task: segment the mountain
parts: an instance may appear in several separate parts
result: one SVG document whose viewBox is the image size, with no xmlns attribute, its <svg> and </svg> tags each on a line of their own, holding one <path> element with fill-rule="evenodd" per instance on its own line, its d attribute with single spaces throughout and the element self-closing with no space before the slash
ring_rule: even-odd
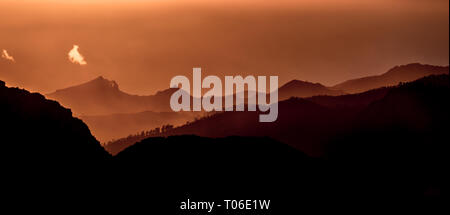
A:
<svg viewBox="0 0 450 215">
<path fill-rule="evenodd" d="M 367 106 L 371 103 L 378 100 L 382 99 L 393 87 L 383 87 L 379 88 L 360 93 L 352 94 L 348 94 L 337 96 L 315 96 L 307 98 L 306 99 L 320 105 L 332 108 L 347 109 L 349 108 L 354 109 L 361 109 Z"/>
<path fill-rule="evenodd" d="M 381 87 L 391 86 L 395 86 L 401 82 L 409 82 L 430 75 L 449 74 L 449 66 L 444 67 L 440 66 L 424 65 L 415 63 L 413 64 L 398 66 L 391 69 L 387 72 L 381 75 L 365 77 L 363 78 L 349 80 L 342 83 L 336 85 L 332 87 L 332 89 L 344 91 L 350 93 L 355 93 L 362 92 L 373 89 Z"/>
<path fill-rule="evenodd" d="M 301 98 L 314 96 L 325 95 L 329 95 L 333 96 L 340 95 L 344 94 L 344 92 L 340 90 L 337 90 L 331 89 L 319 83 L 313 83 L 297 80 L 292 80 L 279 88 L 279 101 L 285 100 L 290 98 L 293 97 L 301 97 Z"/>
<path fill-rule="evenodd" d="M 178 89 L 169 89 L 162 91 L 150 96 L 141 96 L 128 94 L 120 90 L 118 84 L 114 81 L 107 80 L 101 76 L 93 80 L 83 84 L 59 90 L 53 93 L 47 94 L 46 97 L 56 100 L 66 107 L 71 108 L 74 113 L 78 115 L 102 115 L 118 113 L 133 113 L 147 111 L 149 110 L 158 112 L 163 111 L 170 111 L 170 96 Z"/>
<path fill-rule="evenodd" d="M 72 112 L 68 109 L 62 107 L 57 102 L 45 99 L 45 97 L 37 93 L 31 93 L 22 89 L 6 87 L 4 82 L 0 81 L 0 102 L 1 134 L 2 163 L 15 163 L 20 171 L 19 165 L 27 168 L 38 165 L 40 169 L 50 168 L 64 164 L 66 168 L 70 165 L 80 165 L 85 164 L 95 166 L 96 163 L 101 163 L 110 158 L 110 155 L 106 152 L 95 138 L 91 134 L 87 126 L 80 120 L 72 116 Z"/>
</svg>

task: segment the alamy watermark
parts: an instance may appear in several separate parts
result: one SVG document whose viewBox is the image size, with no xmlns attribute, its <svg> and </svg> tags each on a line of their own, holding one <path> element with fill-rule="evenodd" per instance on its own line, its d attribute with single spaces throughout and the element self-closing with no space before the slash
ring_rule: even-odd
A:
<svg viewBox="0 0 450 215">
<path fill-rule="evenodd" d="M 202 111 L 202 109 L 207 112 L 214 111 L 245 111 L 245 93 L 248 92 L 247 99 L 248 111 L 256 111 L 256 105 L 261 112 L 269 112 L 264 114 L 260 114 L 259 119 L 260 122 L 274 122 L 278 117 L 278 76 L 270 76 L 269 85 L 269 93 L 267 93 L 266 76 L 258 76 L 257 79 L 253 76 L 248 76 L 244 78 L 241 76 L 225 76 L 225 94 L 221 95 L 223 91 L 221 78 L 215 76 L 207 76 L 202 81 L 201 72 L 201 68 L 193 68 L 193 76 L 192 93 L 189 79 L 184 76 L 177 76 L 173 78 L 170 83 L 170 88 L 180 88 L 171 96 L 170 105 L 173 111 Z M 234 89 L 236 89 L 236 105 L 234 102 Z M 209 89 L 202 97 L 202 89 Z M 193 103 L 191 108 L 191 94 Z M 267 95 L 269 95 L 269 102 L 267 102 Z M 223 97 L 225 101 L 225 105 L 223 105 Z M 247 91 L 244 90 L 247 84 Z"/>
</svg>

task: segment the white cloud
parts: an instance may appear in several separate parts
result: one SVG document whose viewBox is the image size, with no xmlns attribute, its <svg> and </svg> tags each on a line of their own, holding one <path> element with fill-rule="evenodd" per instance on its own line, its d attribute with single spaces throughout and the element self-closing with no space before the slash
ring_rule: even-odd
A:
<svg viewBox="0 0 450 215">
<path fill-rule="evenodd" d="M 6 51 L 8 50 L 3 49 L 1 55 L 1 57 L 5 59 L 10 61 L 15 62 L 15 60 L 13 56 L 9 55 L 10 54 Z"/>
<path fill-rule="evenodd" d="M 79 52 L 78 50 L 79 46 L 77 45 L 73 45 L 73 47 L 68 54 L 68 57 L 71 62 L 77 64 L 82 65 L 86 65 L 87 63 L 84 58 Z"/>
</svg>

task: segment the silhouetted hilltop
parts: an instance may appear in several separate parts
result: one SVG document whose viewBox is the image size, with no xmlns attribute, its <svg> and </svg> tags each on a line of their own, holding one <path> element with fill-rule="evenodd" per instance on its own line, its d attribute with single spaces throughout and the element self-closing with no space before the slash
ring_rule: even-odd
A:
<svg viewBox="0 0 450 215">
<path fill-rule="evenodd" d="M 373 89 L 381 87 L 394 86 L 402 82 L 408 82 L 416 80 L 429 75 L 448 74 L 449 72 L 449 66 L 444 67 L 440 66 L 424 65 L 417 63 L 413 63 L 415 64 L 410 64 L 401 66 L 397 66 L 391 69 L 387 72 L 381 75 L 376 76 L 372 76 L 356 79 L 346 81 L 331 88 L 338 90 L 342 90 L 349 93 L 355 93 L 362 92 Z"/>
<path fill-rule="evenodd" d="M 16 88 L 9 88 L 5 86 L 4 82 L 0 82 L 0 100 L 1 134 L 2 161 L 9 163 L 20 164 L 24 164 L 27 168 L 36 165 L 45 165 L 41 168 L 63 165 L 76 164 L 76 165 L 87 164 L 94 165 L 95 163 L 102 162 L 111 157 L 100 145 L 98 141 L 92 136 L 87 126 L 80 120 L 72 116 L 72 112 L 68 109 L 61 107 L 57 102 L 45 99 L 45 97 L 37 93 L 29 93 L 28 91 Z"/>
<path fill-rule="evenodd" d="M 73 110 L 76 115 L 101 115 L 119 113 L 131 113 L 147 111 L 171 111 L 169 102 L 170 100 L 170 96 L 178 89 L 168 89 L 157 93 L 151 96 L 141 96 L 128 94 L 120 90 L 118 84 L 114 81 L 109 81 L 101 76 L 93 80 L 83 84 L 59 90 L 46 96 L 59 102 L 63 105 Z"/>
<path fill-rule="evenodd" d="M 301 98 L 307 97 L 323 95 L 328 95 L 332 96 L 341 95 L 345 93 L 343 91 L 330 89 L 319 83 L 313 83 L 297 80 L 292 80 L 279 88 L 279 99 L 280 101 L 288 99 L 292 97 L 303 97 Z"/>
</svg>

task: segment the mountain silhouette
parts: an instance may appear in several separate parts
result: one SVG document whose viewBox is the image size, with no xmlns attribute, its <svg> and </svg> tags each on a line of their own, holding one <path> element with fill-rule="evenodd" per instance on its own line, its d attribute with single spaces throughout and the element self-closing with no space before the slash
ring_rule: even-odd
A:
<svg viewBox="0 0 450 215">
<path fill-rule="evenodd" d="M 344 91 L 348 93 L 355 93 L 362 92 L 373 89 L 381 87 L 394 86 L 402 82 L 408 82 L 413 81 L 420 78 L 431 75 L 448 74 L 449 72 L 449 66 L 443 67 L 439 66 L 425 65 L 417 63 L 412 64 L 404 65 L 394 67 L 384 74 L 345 81 L 332 87 L 333 89 L 340 90 Z"/>
<path fill-rule="evenodd" d="M 111 156 L 104 150 L 96 139 L 91 134 L 87 126 L 80 120 L 72 116 L 72 112 L 68 109 L 62 107 L 57 102 L 45 99 L 45 97 L 37 93 L 31 93 L 22 89 L 6 87 L 4 82 L 0 81 L 0 114 L 2 119 L 1 126 L 1 146 L 3 154 L 1 158 L 3 162 L 10 162 L 14 161 L 17 164 L 24 164 L 27 168 L 34 165 L 45 165 L 41 168 L 63 165 L 67 166 L 74 164 L 78 165 L 83 164 L 92 165 L 103 162 Z"/>
<path fill-rule="evenodd" d="M 314 96 L 325 95 L 330 95 L 332 96 L 341 95 L 345 93 L 343 91 L 330 89 L 319 83 L 313 83 L 297 80 L 293 80 L 289 82 L 280 87 L 278 91 L 279 95 L 279 99 L 280 101 L 288 99 L 292 97 L 301 97 L 301 98 Z"/>
<path fill-rule="evenodd" d="M 76 115 L 102 115 L 120 113 L 133 113 L 147 111 L 154 111 L 159 112 L 166 111 L 170 111 L 170 96 L 178 89 L 169 89 L 158 92 L 154 95 L 148 96 L 131 95 L 120 90 L 118 84 L 114 81 L 107 80 L 101 76 L 93 80 L 83 84 L 59 90 L 55 92 L 46 95 L 48 98 L 56 100 L 66 107 L 70 108 Z"/>
</svg>

